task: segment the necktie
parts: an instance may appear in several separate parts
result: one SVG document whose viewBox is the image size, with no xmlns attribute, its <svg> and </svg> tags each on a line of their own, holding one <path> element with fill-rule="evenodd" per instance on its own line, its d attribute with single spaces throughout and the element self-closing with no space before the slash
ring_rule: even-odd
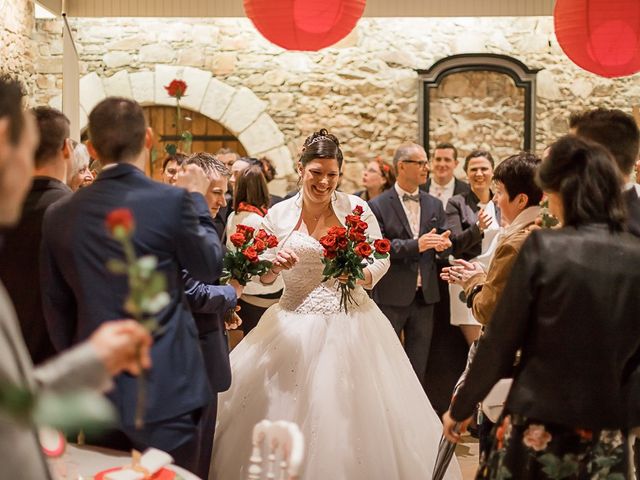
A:
<svg viewBox="0 0 640 480">
<path fill-rule="evenodd" d="M 411 195 L 404 193 L 402 199 L 404 201 L 412 201 L 419 202 L 419 194 Z"/>
</svg>

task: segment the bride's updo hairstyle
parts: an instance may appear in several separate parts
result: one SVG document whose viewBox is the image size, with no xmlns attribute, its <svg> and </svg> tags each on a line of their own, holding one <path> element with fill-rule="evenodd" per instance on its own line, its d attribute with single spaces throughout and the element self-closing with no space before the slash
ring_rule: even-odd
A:
<svg viewBox="0 0 640 480">
<path fill-rule="evenodd" d="M 537 182 L 543 190 L 561 194 L 565 225 L 576 227 L 591 223 L 603 223 L 608 225 L 611 231 L 621 231 L 626 217 L 621 193 L 623 183 L 614 160 L 605 148 L 593 142 L 568 135 L 561 138 L 550 147 L 550 151 L 538 170 Z"/>
<path fill-rule="evenodd" d="M 338 162 L 340 168 L 342 167 L 343 159 L 343 154 L 339 146 L 339 141 L 336 136 L 331 134 L 324 128 L 319 131 L 315 132 L 305 140 L 300 158 L 299 160 L 303 168 L 312 160 L 326 158 L 335 158 Z"/>
</svg>

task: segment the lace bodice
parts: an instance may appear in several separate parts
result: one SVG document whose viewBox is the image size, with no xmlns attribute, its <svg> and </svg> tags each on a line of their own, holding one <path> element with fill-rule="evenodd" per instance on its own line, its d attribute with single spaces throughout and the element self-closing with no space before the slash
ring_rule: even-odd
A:
<svg viewBox="0 0 640 480">
<path fill-rule="evenodd" d="M 331 279 L 326 282 L 322 282 L 324 266 L 322 262 L 323 248 L 317 240 L 310 236 L 295 230 L 283 245 L 293 250 L 299 258 L 298 263 L 290 270 L 282 272 L 284 283 L 284 291 L 279 303 L 283 309 L 293 311 L 297 313 L 317 313 L 326 314 L 340 312 L 340 294 L 335 280 Z M 357 304 L 353 304 L 349 311 L 356 308 L 368 299 L 363 287 L 356 287 L 353 293 L 354 298 Z"/>
</svg>

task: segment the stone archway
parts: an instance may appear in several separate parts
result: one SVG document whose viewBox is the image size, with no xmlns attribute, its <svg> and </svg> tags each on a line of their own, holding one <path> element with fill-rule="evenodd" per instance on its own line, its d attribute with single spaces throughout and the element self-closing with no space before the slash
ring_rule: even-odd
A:
<svg viewBox="0 0 640 480">
<path fill-rule="evenodd" d="M 266 103 L 261 100 L 247 87 L 233 87 L 214 78 L 211 72 L 191 67 L 156 65 L 154 71 L 143 71 L 131 73 L 123 70 L 110 77 L 100 77 L 95 71 L 80 78 L 80 128 L 84 129 L 87 124 L 87 115 L 96 104 L 108 96 L 118 96 L 134 99 L 142 105 L 156 105 L 175 106 L 175 99 L 168 96 L 164 88 L 175 78 L 183 79 L 188 85 L 187 95 L 181 99 L 181 106 L 200 113 L 221 124 L 235 135 L 245 148 L 249 156 L 256 157 L 267 156 L 274 164 L 278 173 L 278 177 L 283 179 L 294 173 L 291 153 L 285 143 L 285 137 L 266 110 Z M 48 104 L 60 110 L 62 102 L 61 96 L 56 96 Z"/>
</svg>

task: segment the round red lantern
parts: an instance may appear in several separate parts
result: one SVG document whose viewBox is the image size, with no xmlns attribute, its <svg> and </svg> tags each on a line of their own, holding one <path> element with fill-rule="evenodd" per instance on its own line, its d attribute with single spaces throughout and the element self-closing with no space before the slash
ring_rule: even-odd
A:
<svg viewBox="0 0 640 480">
<path fill-rule="evenodd" d="M 364 11 L 366 0 L 244 0 L 244 8 L 247 15 L 261 34 L 272 43 L 289 50 L 315 51 L 333 45 L 351 32 Z"/>
<path fill-rule="evenodd" d="M 561 47 L 567 56 L 581 68 L 605 77 L 616 77 L 627 76 L 640 71 L 640 0 L 556 0 L 554 15 L 555 34 Z"/>
</svg>

